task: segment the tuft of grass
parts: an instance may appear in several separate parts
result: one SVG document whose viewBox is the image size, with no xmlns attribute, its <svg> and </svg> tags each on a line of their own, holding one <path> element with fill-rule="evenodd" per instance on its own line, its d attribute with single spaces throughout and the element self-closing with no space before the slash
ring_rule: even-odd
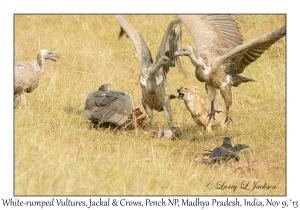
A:
<svg viewBox="0 0 300 210">
<path fill-rule="evenodd" d="M 15 61 L 33 60 L 41 49 L 47 48 L 61 56 L 56 63 L 47 60 L 47 67 L 41 78 L 39 87 L 32 93 L 27 95 L 27 106 L 16 110 L 14 114 L 14 166 L 15 195 L 285 195 L 286 191 L 286 54 L 285 37 L 278 41 L 258 59 L 244 70 L 243 75 L 257 81 L 233 89 L 233 104 L 230 111 L 233 123 L 227 133 L 215 127 L 213 135 L 197 135 L 197 128 L 183 102 L 175 99 L 171 101 L 174 123 L 183 131 L 181 140 L 158 139 L 139 130 L 122 134 L 103 129 L 91 130 L 88 122 L 83 115 L 84 104 L 88 93 L 107 81 L 113 83 L 117 90 L 123 91 L 129 94 L 135 107 L 142 107 L 140 99 L 141 95 L 139 80 L 139 62 L 134 56 L 134 48 L 130 40 L 124 37 L 118 41 L 120 27 L 112 15 L 14 15 L 15 35 Z M 155 56 L 167 25 L 174 15 L 126 15 L 127 19 L 143 36 L 153 56 Z M 224 136 L 229 136 L 233 143 L 247 143 L 251 147 L 241 151 L 240 165 L 223 164 L 214 166 L 203 165 L 194 161 L 195 157 L 202 157 L 202 152 L 206 149 L 212 149 L 221 144 Z M 274 30 L 285 24 L 286 15 L 248 15 L 233 15 L 246 41 Z M 188 58 L 183 57 L 188 76 L 186 80 L 175 67 L 171 69 L 167 77 L 171 86 L 167 91 L 176 95 L 178 88 L 185 84 L 197 85 L 202 88 L 205 97 L 204 85 L 194 77 L 194 68 Z M 241 184 L 246 181 L 252 186 L 254 182 L 275 186 L 275 189 L 265 189 L 245 190 L 240 188 Z M 163 112 L 154 112 L 154 126 L 158 129 L 167 124 Z M 194 45 L 188 30 L 183 26 L 183 45 Z M 220 190 L 218 183 L 238 186 L 237 190 Z M 219 93 L 216 98 L 223 103 Z M 214 184 L 212 188 L 208 187 L 210 183 Z"/>
</svg>

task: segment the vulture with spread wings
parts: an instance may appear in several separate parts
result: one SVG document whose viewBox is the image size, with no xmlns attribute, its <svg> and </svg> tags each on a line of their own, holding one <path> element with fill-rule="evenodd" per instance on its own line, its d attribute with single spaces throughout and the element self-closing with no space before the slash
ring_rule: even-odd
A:
<svg viewBox="0 0 300 210">
<path fill-rule="evenodd" d="M 138 56 L 140 67 L 140 83 L 142 91 L 142 104 L 149 118 L 149 125 L 152 126 L 153 113 L 153 109 L 157 111 L 164 111 L 168 125 L 173 127 L 172 113 L 170 103 L 170 96 L 166 92 L 165 87 L 169 85 L 166 79 L 166 75 L 169 70 L 169 66 L 174 67 L 175 65 L 174 61 L 178 61 L 181 70 L 185 73 L 181 59 L 174 59 L 174 51 L 179 50 L 181 35 L 181 21 L 177 18 L 171 21 L 168 26 L 162 40 L 156 57 L 156 61 L 154 63 L 151 54 L 143 38 L 135 28 L 130 24 L 128 22 L 123 15 L 115 15 L 116 20 L 132 42 L 136 50 Z"/>
<path fill-rule="evenodd" d="M 228 122 L 229 116 L 229 109 L 232 104 L 232 99 L 231 86 L 236 87 L 242 83 L 252 81 L 254 80 L 241 76 L 245 68 L 258 58 L 273 44 L 281 38 L 286 35 L 286 25 L 267 34 L 258 37 L 243 44 L 243 38 L 233 18 L 229 15 L 176 15 L 186 26 L 190 32 L 194 40 L 196 47 L 195 51 L 191 46 L 187 46 L 175 52 L 174 56 L 189 56 L 192 63 L 196 68 L 195 72 L 197 79 L 201 82 L 205 82 L 206 91 L 211 102 L 211 110 L 209 114 L 209 120 L 206 125 L 208 125 L 212 117 L 214 118 L 215 113 L 220 111 L 214 109 L 214 101 L 216 93 L 216 89 L 220 89 L 221 94 L 225 102 L 226 108 L 226 118 L 225 122 Z"/>
</svg>

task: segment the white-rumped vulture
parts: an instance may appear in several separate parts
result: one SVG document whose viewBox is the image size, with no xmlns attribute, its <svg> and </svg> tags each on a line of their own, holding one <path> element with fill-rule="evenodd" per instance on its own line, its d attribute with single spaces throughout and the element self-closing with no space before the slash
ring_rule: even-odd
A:
<svg viewBox="0 0 300 210">
<path fill-rule="evenodd" d="M 142 104 L 150 120 L 149 121 L 148 125 L 152 126 L 153 113 L 153 109 L 157 111 L 164 111 L 168 124 L 171 128 L 173 125 L 172 115 L 169 96 L 166 92 L 165 87 L 169 85 L 166 79 L 166 75 L 169 70 L 169 66 L 175 67 L 174 61 L 178 61 L 181 70 L 185 73 L 182 64 L 182 60 L 175 60 L 174 56 L 174 52 L 180 48 L 181 30 L 181 21 L 177 18 L 171 21 L 168 26 L 165 33 L 156 56 L 156 60 L 154 63 L 151 54 L 143 38 L 135 28 L 130 24 L 127 21 L 123 15 L 115 15 L 115 17 L 121 27 L 126 33 L 132 42 L 136 50 L 140 65 L 140 83 L 142 91 Z"/>
<path fill-rule="evenodd" d="M 230 15 L 176 15 L 186 26 L 190 32 L 195 42 L 196 50 L 194 50 L 191 46 L 187 46 L 175 52 L 175 56 L 189 56 L 192 63 L 196 68 L 195 72 L 197 79 L 201 82 L 205 82 L 206 91 L 211 102 L 211 109 L 207 125 L 218 110 L 214 109 L 213 103 L 216 93 L 216 89 L 220 89 L 221 94 L 225 102 L 226 108 L 226 122 L 230 119 L 229 114 L 229 109 L 232 104 L 232 99 L 231 86 L 237 87 L 239 85 L 244 82 L 254 81 L 254 80 L 241 76 L 245 68 L 258 58 L 273 44 L 281 38 L 286 35 L 286 25 L 267 34 L 255 38 L 243 44 L 243 39 L 236 23 Z"/>
<path fill-rule="evenodd" d="M 53 61 L 57 60 L 54 58 L 58 58 L 58 55 L 46 49 L 43 49 L 38 53 L 36 62 L 35 60 L 22 62 L 15 62 L 14 71 L 14 107 L 16 108 L 20 106 L 20 103 L 25 104 L 26 102 L 26 98 L 24 92 L 29 93 L 33 91 L 38 87 L 41 74 L 45 71 L 46 65 L 46 60 L 49 59 Z"/>
<path fill-rule="evenodd" d="M 108 83 L 104 83 L 106 84 L 101 85 L 98 90 L 95 90 L 89 93 L 86 100 L 84 111 L 84 116 L 95 124 L 105 124 L 109 126 L 122 126 L 128 119 L 131 115 L 132 108 L 132 104 L 129 96 L 123 92 L 115 91 L 112 84 Z"/>
</svg>

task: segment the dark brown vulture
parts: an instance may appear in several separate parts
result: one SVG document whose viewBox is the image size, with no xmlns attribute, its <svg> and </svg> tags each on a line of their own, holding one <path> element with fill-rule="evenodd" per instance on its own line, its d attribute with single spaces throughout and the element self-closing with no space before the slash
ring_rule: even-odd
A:
<svg viewBox="0 0 300 210">
<path fill-rule="evenodd" d="M 286 25 L 267 34 L 255 38 L 243 44 L 243 38 L 233 18 L 229 15 L 176 15 L 186 26 L 190 32 L 194 40 L 196 47 L 195 51 L 191 46 L 187 46 L 175 52 L 174 56 L 189 56 L 192 63 L 196 68 L 195 72 L 197 79 L 201 82 L 205 82 L 206 91 L 211 102 L 211 110 L 209 114 L 209 120 L 207 124 L 208 125 L 212 117 L 219 111 L 214 109 L 214 101 L 216 93 L 216 89 L 220 89 L 221 94 L 225 102 L 226 108 L 226 122 L 230 119 L 229 114 L 229 109 L 232 104 L 232 97 L 231 88 L 232 86 L 236 87 L 242 83 L 252 81 L 254 80 L 241 76 L 245 68 L 258 58 L 273 44 L 281 38 L 286 35 Z"/>
</svg>

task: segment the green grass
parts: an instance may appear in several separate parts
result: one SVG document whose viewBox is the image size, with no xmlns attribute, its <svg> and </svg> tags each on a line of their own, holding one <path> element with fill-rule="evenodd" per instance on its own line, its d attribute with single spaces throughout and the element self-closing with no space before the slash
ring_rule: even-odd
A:
<svg viewBox="0 0 300 210">
<path fill-rule="evenodd" d="M 181 140 L 158 139 L 139 130 L 129 132 L 124 135 L 102 129 L 90 130 L 89 125 L 83 114 L 84 103 L 89 92 L 98 88 L 102 83 L 109 82 L 113 83 L 116 89 L 128 93 L 132 99 L 134 107 L 142 107 L 140 100 L 141 94 L 139 82 L 139 62 L 134 56 L 135 49 L 130 41 L 124 37 L 118 41 L 119 26 L 112 15 L 15 15 L 15 61 L 33 60 L 41 49 L 47 48 L 61 56 L 56 63 L 47 60 L 47 68 L 41 78 L 39 87 L 32 93 L 27 95 L 27 108 L 31 111 L 30 115 L 23 106 L 15 111 L 14 126 L 14 164 L 15 195 L 285 195 L 286 191 L 286 50 L 285 38 L 278 41 L 254 63 L 247 67 L 242 75 L 258 81 L 233 88 L 233 104 L 230 111 L 233 122 L 227 134 L 216 127 L 211 135 L 197 135 L 197 128 L 182 100 L 171 100 L 174 124 L 182 129 L 182 136 Z M 251 147 L 242 151 L 240 165 L 234 167 L 229 165 L 207 166 L 194 161 L 195 157 L 202 157 L 203 149 L 211 149 L 221 144 L 224 136 L 230 136 L 233 143 L 247 143 Z M 166 26 L 174 15 L 126 15 L 127 20 L 143 35 L 154 59 Z M 274 30 L 285 24 L 285 15 L 234 15 L 245 41 Z M 188 75 L 186 80 L 175 67 L 168 73 L 168 80 L 171 85 L 167 92 L 175 94 L 178 88 L 185 84 L 192 84 L 201 87 L 205 97 L 204 84 L 197 81 L 194 75 L 194 68 L 187 57 L 183 57 Z M 215 184 L 220 181 L 230 185 L 239 185 L 244 181 L 257 181 L 261 184 L 275 185 L 277 189 L 267 190 L 221 190 L 207 187 L 209 181 Z M 157 129 L 167 124 L 163 112 L 155 112 L 153 124 Z M 183 26 L 183 45 L 194 44 L 187 29 Z M 217 98 L 223 103 L 219 92 Z"/>
</svg>

